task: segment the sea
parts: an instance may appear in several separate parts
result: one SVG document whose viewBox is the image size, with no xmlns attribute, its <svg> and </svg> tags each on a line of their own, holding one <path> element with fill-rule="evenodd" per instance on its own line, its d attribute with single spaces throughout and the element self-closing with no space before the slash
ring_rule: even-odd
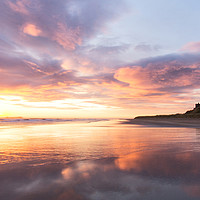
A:
<svg viewBox="0 0 200 200">
<path fill-rule="evenodd" d="M 200 200 L 200 129 L 193 128 L 161 127 L 152 127 L 126 124 L 122 124 L 119 120 L 79 120 L 59 121 L 44 123 L 45 119 L 39 123 L 34 121 L 18 123 L 15 121 L 9 123 L 5 122 L 0 124 L 0 200 Z"/>
</svg>

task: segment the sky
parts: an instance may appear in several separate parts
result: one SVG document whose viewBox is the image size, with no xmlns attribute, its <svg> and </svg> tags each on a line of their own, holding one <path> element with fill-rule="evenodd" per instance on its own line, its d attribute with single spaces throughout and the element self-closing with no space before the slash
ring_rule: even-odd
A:
<svg viewBox="0 0 200 200">
<path fill-rule="evenodd" d="M 171 1 L 163 0 L 108 0 L 0 0 L 0 117 L 15 117 L 82 118 L 130 118 L 141 115 L 165 114 L 183 112 L 193 108 L 194 104 L 200 101 L 200 26 L 199 22 L 200 16 L 199 8 L 200 4 L 199 0 L 175 0 Z"/>
</svg>

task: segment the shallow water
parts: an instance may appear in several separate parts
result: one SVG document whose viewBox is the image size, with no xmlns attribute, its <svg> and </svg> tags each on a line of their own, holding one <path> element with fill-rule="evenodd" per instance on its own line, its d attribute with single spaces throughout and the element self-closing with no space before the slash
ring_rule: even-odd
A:
<svg viewBox="0 0 200 200">
<path fill-rule="evenodd" d="M 114 121 L 80 122 L 75 122 L 39 125 L 27 124 L 0 126 L 0 199 L 5 200 L 96 200 L 103 200 L 107 199 L 114 200 L 151 200 L 169 200 L 193 200 L 200 199 L 200 129 L 188 128 L 178 128 L 144 127 L 118 124 Z"/>
</svg>

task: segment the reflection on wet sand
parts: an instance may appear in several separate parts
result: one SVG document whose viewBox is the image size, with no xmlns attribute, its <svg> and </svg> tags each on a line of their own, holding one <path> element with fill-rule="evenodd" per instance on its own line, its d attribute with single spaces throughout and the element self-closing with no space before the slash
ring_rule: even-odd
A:
<svg viewBox="0 0 200 200">
<path fill-rule="evenodd" d="M 164 194 L 166 199 L 198 199 L 200 195 L 199 191 L 200 187 L 200 152 L 192 153 L 173 154 L 160 151 L 146 153 L 145 152 L 116 158 L 111 158 L 95 160 L 88 160 L 72 162 L 67 165 L 58 165 L 27 167 L 15 167 L 5 168 L 0 171 L 0 199 L 18 199 L 23 200 L 27 199 L 34 200 L 59 200 L 72 199 L 76 200 L 95 199 L 132 199 L 162 199 Z"/>
<path fill-rule="evenodd" d="M 167 152 L 155 152 L 147 151 L 149 152 L 144 152 L 133 154 L 120 158 L 116 159 L 115 162 L 116 166 L 121 170 L 128 171 L 132 171 L 135 173 L 142 175 L 149 176 L 157 178 L 163 178 L 176 179 L 186 180 L 192 178 L 192 180 L 200 179 L 200 169 L 199 171 L 200 163 L 200 157 L 199 159 L 200 153 L 198 152 L 189 152 L 174 154 L 176 153 L 171 152 L 165 153 Z"/>
<path fill-rule="evenodd" d="M 200 150 L 198 144 L 193 142 L 198 140 L 198 136 L 195 129 L 173 129 L 151 128 L 142 128 L 126 126 L 105 126 L 105 123 L 101 122 L 95 124 L 96 126 L 86 124 L 66 124 L 35 126 L 21 126 L 2 128 L 0 132 L 0 164 L 10 164 L 14 163 L 27 162 L 33 165 L 40 165 L 54 163 L 67 163 L 70 161 L 94 158 L 111 157 L 117 157 L 140 151 L 147 151 L 150 149 L 155 149 L 166 148 L 167 152 L 170 146 L 178 144 L 180 149 L 188 150 L 192 149 L 196 149 Z"/>
<path fill-rule="evenodd" d="M 0 199 L 5 200 L 102 200 L 106 199 L 115 200 L 155 200 L 159 199 L 172 200 L 195 200 L 200 198 L 200 168 L 199 129 L 179 129 L 143 128 L 124 126 L 76 126 L 75 124 L 72 126 L 59 124 L 59 125 L 30 126 L 2 128 L 0 136 Z"/>
</svg>

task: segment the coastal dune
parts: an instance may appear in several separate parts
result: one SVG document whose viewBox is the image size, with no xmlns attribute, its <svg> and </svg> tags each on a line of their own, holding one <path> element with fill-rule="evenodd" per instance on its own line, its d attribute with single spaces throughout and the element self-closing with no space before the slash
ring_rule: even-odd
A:
<svg viewBox="0 0 200 200">
<path fill-rule="evenodd" d="M 177 114 L 165 115 L 147 116 L 139 116 L 133 119 L 128 119 L 124 122 L 122 123 L 129 124 L 144 125 L 148 126 L 152 126 L 171 127 L 183 127 L 200 128 L 200 104 L 196 104 L 194 109 L 188 111 L 183 114 Z"/>
</svg>

